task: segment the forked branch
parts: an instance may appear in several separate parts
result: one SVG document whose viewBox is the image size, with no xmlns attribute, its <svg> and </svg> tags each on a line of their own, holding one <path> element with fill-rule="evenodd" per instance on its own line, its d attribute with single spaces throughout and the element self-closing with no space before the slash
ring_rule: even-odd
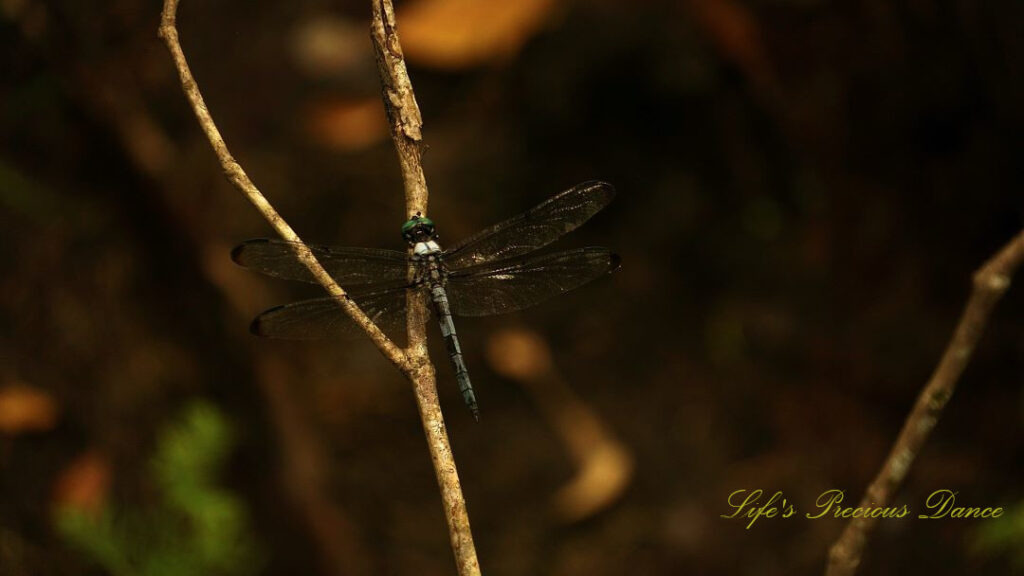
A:
<svg viewBox="0 0 1024 576">
<path fill-rule="evenodd" d="M 326 271 L 292 229 L 255 186 L 229 151 L 207 108 L 181 48 L 176 27 L 177 0 L 164 0 L 159 33 L 169 50 L 178 71 L 183 90 L 229 181 L 250 200 L 284 240 L 295 243 L 297 257 L 351 318 L 364 330 L 378 348 L 412 383 L 441 493 L 452 546 L 460 576 L 478 576 L 480 571 L 469 525 L 468 515 L 439 404 L 436 388 L 435 371 L 427 354 L 424 323 L 425 303 L 420 296 L 410 295 L 408 328 L 409 348 L 405 351 L 395 345 L 358 307 Z M 426 213 L 428 194 L 421 163 L 421 120 L 396 32 L 394 11 L 390 0 L 373 0 L 372 34 L 383 85 L 383 96 L 402 169 L 408 214 Z"/>
<path fill-rule="evenodd" d="M 921 392 L 881 470 L 869 486 L 858 507 L 885 507 L 904 480 L 912 464 L 937 422 L 954 391 L 957 381 L 964 370 L 983 331 L 991 312 L 1000 298 L 1009 287 L 1012 275 L 1024 260 L 1024 231 L 1022 231 L 974 273 L 972 292 L 957 326 L 954 334 L 933 374 Z M 852 576 L 860 563 L 867 538 L 877 522 L 875 518 L 863 518 L 852 519 L 830 550 L 826 576 Z"/>
</svg>

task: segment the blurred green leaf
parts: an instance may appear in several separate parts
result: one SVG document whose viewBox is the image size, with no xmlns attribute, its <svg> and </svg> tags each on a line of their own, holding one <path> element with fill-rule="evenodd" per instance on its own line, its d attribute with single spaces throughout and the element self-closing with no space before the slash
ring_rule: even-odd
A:
<svg viewBox="0 0 1024 576">
<path fill-rule="evenodd" d="M 973 550 L 977 553 L 988 556 L 994 556 L 1008 554 L 1016 570 L 1024 572 L 1024 500 L 1007 509 L 1001 517 L 995 519 L 987 520 L 979 525 L 975 532 L 971 543 Z"/>
<path fill-rule="evenodd" d="M 169 425 L 161 433 L 151 467 L 154 483 L 160 488 L 161 502 L 152 510 L 145 512 L 112 511 L 109 506 L 97 516 L 68 506 L 57 513 L 57 527 L 66 539 L 115 576 L 198 576 L 211 575 L 238 576 L 255 573 L 259 563 L 243 503 L 231 493 L 216 486 L 215 481 L 218 468 L 230 451 L 234 439 L 231 426 L 213 405 L 198 400 L 186 408 L 182 417 Z"/>
</svg>

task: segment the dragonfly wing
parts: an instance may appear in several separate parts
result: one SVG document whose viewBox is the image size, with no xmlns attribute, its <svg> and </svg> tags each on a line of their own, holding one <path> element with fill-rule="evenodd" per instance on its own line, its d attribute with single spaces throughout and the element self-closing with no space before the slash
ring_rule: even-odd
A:
<svg viewBox="0 0 1024 576">
<path fill-rule="evenodd" d="M 373 283 L 383 283 L 406 280 L 408 265 L 407 256 L 401 252 L 381 249 L 308 245 L 315 257 L 338 284 L 345 288 Z M 271 239 L 257 239 L 244 242 L 232 249 L 232 259 L 240 265 L 263 274 L 284 279 L 316 283 L 315 279 L 306 267 L 298 258 L 297 253 L 301 248 L 298 243 Z"/>
<path fill-rule="evenodd" d="M 447 290 L 453 315 L 466 316 L 485 316 L 511 312 L 530 307 L 550 298 L 583 285 L 618 268 L 621 259 L 606 248 L 592 247 L 484 264 L 450 273 Z"/>
<path fill-rule="evenodd" d="M 608 183 L 593 181 L 580 184 L 549 199 L 528 211 L 484 230 L 450 247 L 443 255 L 449 268 L 456 269 L 516 257 L 543 247 L 578 227 L 609 203 L 615 194 L 614 188 Z"/>
<path fill-rule="evenodd" d="M 252 323 L 251 330 L 256 335 L 273 338 L 299 340 L 307 340 L 327 338 L 350 338 L 359 336 L 364 332 L 346 313 L 334 298 L 324 297 L 301 301 L 272 308 L 261 313 Z M 405 285 L 398 285 L 363 294 L 352 294 L 351 298 L 370 319 L 388 335 L 394 337 L 404 332 L 406 319 L 407 291 Z"/>
</svg>

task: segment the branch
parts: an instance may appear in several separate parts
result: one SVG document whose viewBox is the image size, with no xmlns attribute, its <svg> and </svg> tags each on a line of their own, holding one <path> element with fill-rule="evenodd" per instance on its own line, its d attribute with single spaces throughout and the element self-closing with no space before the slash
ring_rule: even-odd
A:
<svg viewBox="0 0 1024 576">
<path fill-rule="evenodd" d="M 396 21 L 391 1 L 372 0 L 373 6 L 371 25 L 371 36 L 382 86 L 382 97 L 403 176 L 407 211 L 410 218 L 417 214 L 426 214 L 429 195 L 422 167 L 422 118 L 405 64 L 403 54 L 396 31 Z M 425 315 L 425 302 L 420 298 L 410 302 L 407 326 L 410 349 L 415 351 L 417 356 L 426 357 Z"/>
<path fill-rule="evenodd" d="M 412 382 L 420 414 L 442 496 L 451 543 L 460 576 L 479 576 L 480 572 L 469 524 L 468 514 L 437 396 L 435 373 L 427 352 L 425 331 L 426 303 L 422 294 L 410 294 L 408 325 L 409 348 L 404 351 L 398 348 L 348 297 L 256 187 L 230 153 L 208 110 L 181 49 L 175 22 L 178 0 L 164 0 L 159 32 L 174 60 L 184 92 L 229 181 L 253 203 L 283 239 L 294 243 L 297 257 L 351 318 L 364 330 L 382 353 Z M 407 208 L 409 215 L 426 212 L 428 194 L 421 162 L 421 120 L 397 35 L 394 12 L 390 0 L 374 0 L 372 34 L 383 85 L 383 95 L 403 175 Z"/>
<path fill-rule="evenodd" d="M 425 332 L 426 306 L 424 294 L 410 294 L 407 326 L 409 347 L 405 350 L 416 370 L 410 374 L 436 477 L 441 491 L 451 544 L 460 576 L 479 576 L 480 569 L 470 528 L 468 513 L 438 399 L 435 372 L 428 355 Z M 422 120 L 405 63 L 399 39 L 392 0 L 372 0 L 371 34 L 382 84 L 382 95 L 403 176 L 408 214 L 427 213 L 428 192 L 422 167 Z"/>
<path fill-rule="evenodd" d="M 883 507 L 888 504 L 893 494 L 901 485 L 917 455 L 937 422 L 954 391 L 957 381 L 964 370 L 996 304 L 1009 287 L 1012 274 L 1024 259 L 1024 231 L 1022 231 L 976 271 L 973 277 L 973 289 L 953 336 L 932 376 L 920 394 L 881 470 L 869 486 L 858 507 Z M 867 538 L 877 522 L 873 517 L 852 519 L 830 550 L 826 576 L 852 576 L 860 563 Z"/>
<path fill-rule="evenodd" d="M 176 26 L 176 12 L 179 0 L 165 0 L 158 33 L 168 47 L 177 69 L 182 86 L 203 131 L 206 135 L 229 181 L 249 199 L 284 240 L 294 243 L 297 258 L 306 266 L 314 277 L 340 305 L 343 309 L 367 334 L 384 356 L 404 372 L 408 372 L 411 367 L 408 357 L 361 311 L 345 292 L 324 269 L 294 231 L 255 186 L 229 151 L 209 112 L 198 87 L 191 73 L 179 42 Z"/>
</svg>

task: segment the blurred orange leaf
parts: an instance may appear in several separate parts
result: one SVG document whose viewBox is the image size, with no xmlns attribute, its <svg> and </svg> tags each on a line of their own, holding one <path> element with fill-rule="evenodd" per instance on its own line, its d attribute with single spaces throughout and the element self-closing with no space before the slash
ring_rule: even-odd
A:
<svg viewBox="0 0 1024 576">
<path fill-rule="evenodd" d="M 493 369 L 498 373 L 507 378 L 519 380 L 536 380 L 548 374 L 552 368 L 552 362 L 548 346 L 539 335 L 534 332 L 522 329 L 510 328 L 498 332 L 492 335 L 488 342 L 487 349 L 487 357 Z"/>
<path fill-rule="evenodd" d="M 340 98 L 321 101 L 312 105 L 306 115 L 307 129 L 314 139 L 324 145 L 338 150 L 349 151 L 364 149 L 381 141 L 387 134 L 386 114 L 380 98 L 375 96 L 361 99 Z"/>
<path fill-rule="evenodd" d="M 555 4 L 552 0 L 418 0 L 402 5 L 397 17 L 400 37 L 406 57 L 415 63 L 446 69 L 462 69 L 509 57 L 517 53 L 524 43 L 542 27 Z"/>
<path fill-rule="evenodd" d="M 56 404 L 50 395 L 40 390 L 23 385 L 12 385 L 0 389 L 0 432 L 11 434 L 46 431 L 52 429 L 56 422 L 58 411 Z"/>
<path fill-rule="evenodd" d="M 59 475 L 54 485 L 53 496 L 54 504 L 58 507 L 67 507 L 93 514 L 98 514 L 105 503 L 110 482 L 110 465 L 106 457 L 95 451 L 89 451 L 79 456 L 68 465 Z"/>
</svg>

